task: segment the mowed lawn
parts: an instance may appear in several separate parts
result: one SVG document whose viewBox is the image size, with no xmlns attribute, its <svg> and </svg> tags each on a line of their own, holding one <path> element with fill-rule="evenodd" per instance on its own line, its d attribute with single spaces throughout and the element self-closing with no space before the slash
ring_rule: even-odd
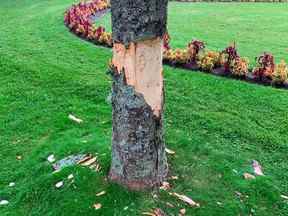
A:
<svg viewBox="0 0 288 216">
<path fill-rule="evenodd" d="M 275 57 L 277 62 L 283 59 L 288 63 L 288 4 L 246 3 L 187 3 L 171 2 L 169 5 L 168 28 L 171 39 L 171 44 L 173 48 L 184 48 L 193 39 L 199 39 L 205 42 L 208 49 L 221 51 L 231 43 L 236 42 L 240 55 L 249 57 L 251 65 L 255 65 L 255 57 L 261 55 L 264 51 L 271 52 Z M 104 19 L 97 23 L 105 26 L 111 31 L 110 13 Z"/>
<path fill-rule="evenodd" d="M 0 216 L 23 216 L 29 215 L 42 216 L 82 215 L 131 216 L 140 215 L 151 208 L 160 207 L 169 215 L 178 215 L 179 208 L 186 208 L 188 215 L 216 216 L 223 215 L 259 215 L 263 216 L 288 215 L 288 202 L 281 198 L 281 194 L 288 195 L 288 166 L 287 162 L 288 142 L 288 91 L 270 88 L 217 77 L 201 73 L 190 73 L 186 71 L 165 66 L 166 102 L 165 117 L 166 143 L 169 148 L 176 151 L 175 156 L 169 156 L 170 174 L 179 176 L 179 180 L 171 181 L 172 191 L 187 195 L 200 203 L 201 208 L 191 208 L 162 191 L 153 198 L 152 192 L 142 193 L 129 192 L 119 186 L 108 183 L 105 178 L 109 169 L 111 146 L 111 106 L 106 99 L 110 92 L 111 80 L 106 73 L 107 63 L 111 57 L 111 51 L 83 41 L 68 32 L 63 23 L 64 10 L 76 1 L 70 0 L 2 0 L 0 4 L 0 193 L 0 199 L 9 200 L 9 205 L 0 207 Z M 266 49 L 273 51 L 277 56 L 287 56 L 285 52 L 285 25 L 287 25 L 285 12 L 288 8 L 285 4 L 241 4 L 234 5 L 224 4 L 189 4 L 171 3 L 169 22 L 174 45 L 187 43 L 192 34 L 208 42 L 210 48 L 222 47 L 230 40 L 237 38 L 241 53 L 249 56 Z M 250 29 L 243 23 L 233 27 L 239 32 L 248 32 L 250 36 L 245 37 L 239 36 L 228 28 L 226 19 L 218 19 L 201 27 L 188 14 L 189 7 L 202 16 L 219 13 L 214 9 L 221 6 L 221 14 L 227 12 L 230 17 L 240 13 L 236 8 L 253 7 L 255 12 L 259 8 L 254 19 L 251 13 L 247 22 Z M 102 171 L 97 173 L 83 167 L 75 166 L 67 168 L 53 175 L 51 166 L 47 161 L 47 157 L 53 153 L 58 160 L 73 153 L 98 153 Z M 244 172 L 251 172 L 251 163 L 253 159 L 258 160 L 263 167 L 265 175 L 254 180 L 244 180 L 242 176 Z M 252 25 L 256 18 L 271 21 L 269 34 L 258 33 L 251 31 L 252 26 L 258 29 L 263 23 Z M 76 124 L 68 119 L 70 112 L 84 120 L 83 124 Z M 61 180 L 65 181 L 64 188 L 55 189 L 55 184 Z M 93 203 L 101 203 L 103 207 L 99 210 L 92 209 Z M 74 173 L 74 184 L 68 183 L 67 176 Z M 103 191 L 107 193 L 101 197 L 96 197 L 96 193 Z M 8 187 L 9 182 L 16 182 L 16 187 Z M 167 208 L 166 202 L 173 204 L 175 208 Z M 220 24 L 227 31 L 219 33 Z M 16 160 L 17 155 L 21 155 L 23 160 Z M 184 22 L 192 28 L 183 28 Z M 235 14 L 230 12 L 235 6 Z"/>
</svg>

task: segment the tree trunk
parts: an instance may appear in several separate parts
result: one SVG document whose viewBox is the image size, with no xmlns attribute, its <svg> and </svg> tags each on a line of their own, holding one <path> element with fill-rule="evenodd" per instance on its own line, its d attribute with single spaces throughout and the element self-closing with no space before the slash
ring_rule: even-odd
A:
<svg viewBox="0 0 288 216">
<path fill-rule="evenodd" d="M 131 189 L 136 190 L 151 188 L 160 184 L 165 180 L 168 170 L 163 137 L 163 115 L 164 93 L 162 69 L 162 61 L 163 45 L 162 36 L 166 32 L 167 6 L 167 0 L 111 0 L 113 37 L 114 42 L 111 72 L 113 78 L 112 97 L 113 119 L 112 156 L 112 162 L 109 176 L 110 180 L 121 184 Z"/>
</svg>

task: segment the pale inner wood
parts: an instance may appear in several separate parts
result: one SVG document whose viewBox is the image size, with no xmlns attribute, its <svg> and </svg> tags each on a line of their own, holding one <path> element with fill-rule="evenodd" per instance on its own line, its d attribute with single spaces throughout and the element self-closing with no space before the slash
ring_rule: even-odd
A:
<svg viewBox="0 0 288 216">
<path fill-rule="evenodd" d="M 154 115 L 159 116 L 162 110 L 163 96 L 163 92 L 162 53 L 163 49 L 162 40 L 159 38 L 132 43 L 131 43 L 127 49 L 123 44 L 118 43 L 114 43 L 113 52 L 113 58 L 112 62 L 119 72 L 124 68 L 127 84 L 133 86 L 137 92 L 142 93 L 147 103 L 149 104 L 153 111 Z"/>
</svg>

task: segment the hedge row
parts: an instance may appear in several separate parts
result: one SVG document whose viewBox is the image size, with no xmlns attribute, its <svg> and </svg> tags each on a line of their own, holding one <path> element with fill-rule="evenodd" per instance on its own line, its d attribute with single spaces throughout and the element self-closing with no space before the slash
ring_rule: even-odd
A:
<svg viewBox="0 0 288 216">
<path fill-rule="evenodd" d="M 183 49 L 172 49 L 169 44 L 170 40 L 169 33 L 165 33 L 163 40 L 163 46 L 164 50 L 163 55 L 163 62 L 173 66 L 185 68 L 191 70 L 206 72 L 216 75 L 240 79 L 251 82 L 285 88 L 288 88 L 288 67 L 283 59 L 279 65 L 275 64 L 273 55 L 265 52 L 255 59 L 257 64 L 255 68 L 249 68 L 249 58 L 241 57 L 238 52 L 235 43 L 220 51 L 216 51 L 206 50 L 204 42 L 195 39 L 188 43 L 187 47 Z M 78 36 L 95 44 L 109 47 L 113 46 L 112 34 L 105 31 L 105 28 L 101 26 L 98 27 L 94 26 L 94 20 L 100 17 L 104 13 L 106 13 L 110 6 L 107 0 L 93 0 L 90 2 L 82 2 L 73 6 L 66 11 L 64 21 L 69 30 Z"/>
</svg>

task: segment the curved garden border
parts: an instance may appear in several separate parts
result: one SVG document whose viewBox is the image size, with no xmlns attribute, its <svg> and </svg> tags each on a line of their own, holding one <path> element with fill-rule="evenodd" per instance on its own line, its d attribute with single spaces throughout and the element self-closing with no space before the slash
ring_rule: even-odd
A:
<svg viewBox="0 0 288 216">
<path fill-rule="evenodd" d="M 235 44 L 229 46 L 221 52 L 211 51 L 206 51 L 204 43 L 198 40 L 194 40 L 188 44 L 187 49 L 172 49 L 169 45 L 170 38 L 167 33 L 164 37 L 163 63 L 176 67 L 180 67 L 192 71 L 200 71 L 213 74 L 218 76 L 222 76 L 235 79 L 240 79 L 248 82 L 288 89 L 288 69 L 286 64 L 283 60 L 278 66 L 274 62 L 274 58 L 270 53 L 265 53 L 257 58 L 257 65 L 254 69 L 249 68 L 248 62 L 247 58 L 240 57 L 237 51 Z M 66 11 L 64 20 L 65 24 L 70 30 L 73 33 L 79 37 L 95 44 L 111 48 L 113 44 L 112 34 L 105 31 L 105 28 L 101 26 L 97 27 L 93 25 L 94 21 L 100 18 L 109 11 L 110 6 L 107 0 L 93 0 L 88 2 L 82 2 L 73 5 Z"/>
</svg>

